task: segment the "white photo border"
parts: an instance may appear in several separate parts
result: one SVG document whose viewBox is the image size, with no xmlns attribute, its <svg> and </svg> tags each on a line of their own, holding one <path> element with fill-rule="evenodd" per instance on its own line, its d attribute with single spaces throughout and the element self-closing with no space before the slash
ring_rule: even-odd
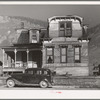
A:
<svg viewBox="0 0 100 100">
<path fill-rule="evenodd" d="M 23 88 L 23 90 L 7 89 L 3 89 L 3 87 L 0 91 L 0 99 L 100 99 L 100 90 L 31 90 L 33 89 L 29 90 L 30 89 L 24 90 Z M 100 1 L 0 1 L 0 5 L 100 5 Z"/>
</svg>

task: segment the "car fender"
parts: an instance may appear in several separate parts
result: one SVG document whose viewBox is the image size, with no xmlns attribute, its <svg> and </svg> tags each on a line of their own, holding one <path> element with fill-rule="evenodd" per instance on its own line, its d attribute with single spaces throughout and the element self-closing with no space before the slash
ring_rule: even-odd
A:
<svg viewBox="0 0 100 100">
<path fill-rule="evenodd" d="M 21 85 L 22 83 L 15 79 L 11 77 L 9 77 L 6 81 L 7 83 L 7 80 L 11 80 L 10 79 L 14 81 L 16 85 Z"/>
<path fill-rule="evenodd" d="M 52 86 L 50 82 L 45 78 L 44 81 L 46 81 L 48 84 L 50 88 Z"/>
</svg>

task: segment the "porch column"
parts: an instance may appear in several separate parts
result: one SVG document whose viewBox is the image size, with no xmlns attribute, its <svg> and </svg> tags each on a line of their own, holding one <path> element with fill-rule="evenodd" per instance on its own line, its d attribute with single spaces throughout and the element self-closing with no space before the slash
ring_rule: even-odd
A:
<svg viewBox="0 0 100 100">
<path fill-rule="evenodd" d="M 12 68 L 12 58 L 10 56 L 10 64 Z"/>
<path fill-rule="evenodd" d="M 4 58 L 5 50 L 3 48 L 3 69 L 4 67 Z"/>
<path fill-rule="evenodd" d="M 7 67 L 9 67 L 9 58 L 7 54 Z"/>
<path fill-rule="evenodd" d="M 15 56 L 15 68 L 16 66 L 16 58 L 17 50 L 16 49 L 14 50 Z"/>
<path fill-rule="evenodd" d="M 28 64 L 29 56 L 29 50 L 27 48 L 27 66 L 28 68 Z"/>
</svg>

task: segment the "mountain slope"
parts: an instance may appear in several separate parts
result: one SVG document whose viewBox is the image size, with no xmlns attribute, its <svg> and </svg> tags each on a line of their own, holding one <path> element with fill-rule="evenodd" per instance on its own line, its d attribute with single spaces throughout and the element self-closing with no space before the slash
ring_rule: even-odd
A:
<svg viewBox="0 0 100 100">
<path fill-rule="evenodd" d="M 89 58 L 90 64 L 96 63 L 96 61 L 99 65 L 100 63 L 100 24 L 98 25 L 96 25 L 96 26 L 89 29 L 88 32 L 87 38 L 88 37 L 92 38 L 91 39 L 89 43 Z"/>
<path fill-rule="evenodd" d="M 46 22 L 39 20 L 25 17 L 15 16 L 0 16 L 0 46 L 9 46 L 12 42 L 15 36 L 15 30 L 16 28 L 20 28 L 21 26 L 21 22 L 24 22 L 25 26 L 25 28 L 46 28 L 47 26 L 47 22 Z M 90 64 L 92 64 L 96 62 L 98 62 L 99 65 L 100 63 L 100 24 L 97 25 L 93 27 L 88 29 L 88 33 L 84 36 L 87 37 L 91 38 L 90 42 L 89 43 L 89 58 Z M 1 59 L 2 55 L 0 58 L 1 61 L 2 57 Z M 1 51 L 0 54 L 1 56 Z"/>
</svg>

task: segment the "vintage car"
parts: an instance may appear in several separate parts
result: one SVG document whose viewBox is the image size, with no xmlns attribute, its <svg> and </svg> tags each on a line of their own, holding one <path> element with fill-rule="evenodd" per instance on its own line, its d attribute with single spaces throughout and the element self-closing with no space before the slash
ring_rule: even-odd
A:
<svg viewBox="0 0 100 100">
<path fill-rule="evenodd" d="M 44 88 L 51 87 L 53 82 L 52 72 L 48 69 L 40 68 L 29 68 L 27 69 L 26 69 L 24 73 L 16 74 L 12 74 L 8 79 L 7 77 L 6 83 L 8 87 L 14 87 L 15 85 L 19 85 L 34 86 L 41 86 L 39 87 Z"/>
</svg>

